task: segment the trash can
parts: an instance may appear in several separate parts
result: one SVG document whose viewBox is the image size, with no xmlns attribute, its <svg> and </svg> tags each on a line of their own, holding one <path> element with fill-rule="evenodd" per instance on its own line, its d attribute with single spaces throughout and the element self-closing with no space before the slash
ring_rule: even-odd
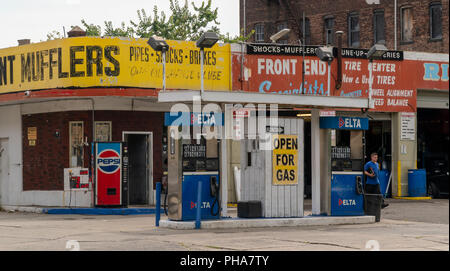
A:
<svg viewBox="0 0 450 271">
<path fill-rule="evenodd" d="M 425 169 L 409 169 L 408 172 L 408 191 L 409 197 L 426 197 L 427 195 L 426 174 L 426 173 Z"/>
<path fill-rule="evenodd" d="M 365 194 L 364 203 L 364 210 L 366 215 L 376 216 L 375 217 L 375 222 L 379 222 L 381 218 L 381 208 L 382 200 L 383 196 L 380 194 Z"/>
<path fill-rule="evenodd" d="M 261 201 L 239 201 L 237 205 L 238 217 L 241 218 L 258 218 L 262 217 L 262 207 Z"/>
</svg>

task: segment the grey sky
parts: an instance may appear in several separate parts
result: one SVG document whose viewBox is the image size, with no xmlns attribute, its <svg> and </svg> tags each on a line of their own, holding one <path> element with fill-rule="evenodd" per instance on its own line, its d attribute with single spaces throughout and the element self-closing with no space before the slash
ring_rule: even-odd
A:
<svg viewBox="0 0 450 271">
<path fill-rule="evenodd" d="M 53 0 L 0 0 L 2 3 L 0 10 L 0 48 L 16 46 L 18 39 L 30 38 L 32 42 L 46 41 L 48 32 L 55 30 L 63 33 L 63 25 L 68 32 L 73 24 L 81 26 L 81 19 L 85 19 L 88 23 L 92 23 L 104 27 L 104 20 L 112 21 L 114 26 L 119 27 L 122 20 L 128 25 L 130 19 L 137 20 L 137 10 L 143 8 L 151 15 L 154 5 L 157 5 L 160 11 L 164 11 L 167 15 L 170 11 L 169 6 L 169 0 Z M 220 27 L 222 33 L 229 33 L 233 36 L 239 34 L 239 0 L 212 0 L 213 7 L 218 7 Z M 189 3 L 193 2 L 198 5 L 203 0 L 188 0 Z M 184 4 L 184 0 L 179 0 L 179 4 Z"/>
</svg>

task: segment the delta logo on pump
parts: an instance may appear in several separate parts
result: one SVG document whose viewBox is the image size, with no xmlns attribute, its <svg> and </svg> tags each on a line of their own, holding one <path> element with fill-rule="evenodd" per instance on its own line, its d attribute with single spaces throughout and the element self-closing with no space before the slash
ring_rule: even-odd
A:
<svg viewBox="0 0 450 271">
<path fill-rule="evenodd" d="M 356 206 L 356 201 L 353 199 L 339 199 L 338 201 L 338 205 L 341 206 Z"/>
<path fill-rule="evenodd" d="M 345 124 L 344 120 L 340 117 L 339 118 L 339 125 L 338 123 L 340 129 L 341 128 L 345 125 Z"/>
<path fill-rule="evenodd" d="M 118 171 L 120 167 L 120 163 L 121 163 L 119 154 L 115 151 L 110 149 L 106 149 L 108 150 L 104 150 L 98 155 L 97 160 L 97 164 L 100 171 L 106 174 L 112 174 Z"/>
</svg>

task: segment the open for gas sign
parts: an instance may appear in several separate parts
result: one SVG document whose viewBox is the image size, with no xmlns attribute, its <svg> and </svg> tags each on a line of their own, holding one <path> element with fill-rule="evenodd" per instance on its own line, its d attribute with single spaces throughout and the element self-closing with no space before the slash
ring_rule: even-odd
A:
<svg viewBox="0 0 450 271">
<path fill-rule="evenodd" d="M 272 166 L 273 170 L 273 185 L 293 185 L 298 184 L 298 137 L 297 135 L 285 135 L 275 134 L 272 138 L 273 154 L 272 152 L 273 162 Z"/>
</svg>

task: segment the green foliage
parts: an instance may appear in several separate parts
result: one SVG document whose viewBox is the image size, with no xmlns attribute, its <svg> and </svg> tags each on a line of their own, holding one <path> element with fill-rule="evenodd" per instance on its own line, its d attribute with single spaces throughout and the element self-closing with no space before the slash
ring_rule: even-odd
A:
<svg viewBox="0 0 450 271">
<path fill-rule="evenodd" d="M 64 38 L 63 37 L 59 31 L 53 30 L 53 31 L 47 34 L 47 40 L 51 40 L 58 39 Z"/>
<path fill-rule="evenodd" d="M 112 21 L 105 21 L 103 31 L 99 25 L 89 24 L 83 18 L 81 22 L 86 31 L 86 36 L 102 36 L 146 38 L 155 35 L 172 40 L 185 40 L 196 41 L 204 32 L 211 31 L 216 32 L 223 42 L 245 42 L 253 35 L 253 31 L 245 37 L 241 35 L 234 37 L 230 37 L 229 33 L 225 34 L 221 34 L 218 26 L 220 24 L 217 20 L 218 14 L 218 9 L 211 8 L 211 0 L 202 1 L 201 5 L 197 6 L 192 2 L 193 12 L 189 8 L 188 0 L 185 0 L 184 5 L 180 5 L 179 0 L 169 0 L 171 13 L 168 17 L 163 11 L 159 12 L 158 7 L 154 5 L 152 15 L 148 15 L 144 8 L 137 11 L 137 20 L 130 20 L 130 25 L 127 26 L 123 21 L 119 27 L 114 27 Z M 57 38 L 61 38 L 61 33 L 54 31 L 46 35 L 49 40 Z"/>
<path fill-rule="evenodd" d="M 89 24 L 83 19 L 81 21 L 85 29 L 87 37 L 88 36 L 101 36 L 101 27 L 99 25 Z"/>
</svg>

